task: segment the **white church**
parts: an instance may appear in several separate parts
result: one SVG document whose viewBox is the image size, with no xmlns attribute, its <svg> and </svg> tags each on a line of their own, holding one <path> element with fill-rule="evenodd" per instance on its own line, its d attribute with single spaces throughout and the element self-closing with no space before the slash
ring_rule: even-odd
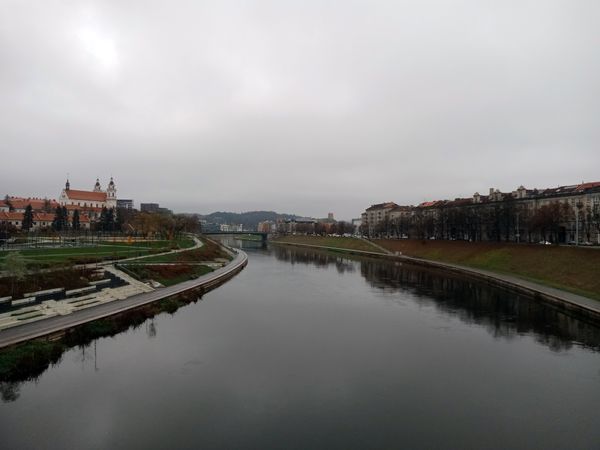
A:
<svg viewBox="0 0 600 450">
<path fill-rule="evenodd" d="M 66 207 L 70 215 L 76 210 L 89 216 L 92 220 L 98 218 L 103 208 L 111 209 L 112 208 L 116 209 L 117 205 L 116 187 L 112 176 L 106 190 L 102 189 L 98 178 L 92 191 L 70 189 L 69 179 L 67 179 L 65 186 L 60 195 L 59 200 L 59 204 Z"/>
</svg>

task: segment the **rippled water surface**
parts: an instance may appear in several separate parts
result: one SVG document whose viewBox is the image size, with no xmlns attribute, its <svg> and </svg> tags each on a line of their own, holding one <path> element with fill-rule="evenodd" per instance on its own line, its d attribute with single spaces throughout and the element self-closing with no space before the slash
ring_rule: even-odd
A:
<svg viewBox="0 0 600 450">
<path fill-rule="evenodd" d="M 354 259 L 310 250 L 285 248 L 249 249 L 249 266 L 231 281 L 171 315 L 164 313 L 135 329 L 64 353 L 60 362 L 34 380 L 3 385 L 0 407 L 0 448 L 108 449 L 201 448 L 311 449 L 470 448 L 600 448 L 600 329 L 530 300 L 474 282 L 390 262 Z"/>
</svg>

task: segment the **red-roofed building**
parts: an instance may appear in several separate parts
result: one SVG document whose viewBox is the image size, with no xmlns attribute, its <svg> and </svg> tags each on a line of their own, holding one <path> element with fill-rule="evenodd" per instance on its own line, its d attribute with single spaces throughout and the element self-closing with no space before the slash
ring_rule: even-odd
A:
<svg viewBox="0 0 600 450">
<path fill-rule="evenodd" d="M 498 189 L 490 188 L 489 195 L 481 195 L 476 192 L 472 197 L 423 202 L 416 207 L 391 207 L 392 202 L 373 205 L 362 214 L 362 232 L 371 236 L 389 236 L 402 237 L 406 228 L 408 236 L 424 239 L 442 239 L 480 241 L 547 242 L 583 245 L 600 244 L 600 181 L 543 189 L 526 189 L 523 185 L 511 192 L 502 192 Z"/>
<path fill-rule="evenodd" d="M 53 210 L 59 205 L 57 201 L 52 199 L 43 198 L 28 198 L 12 196 L 8 198 L 8 206 L 4 200 L 1 204 L 11 207 L 14 212 L 24 212 L 28 205 L 31 205 L 33 212 L 48 212 Z M 0 209 L 1 210 L 5 208 Z"/>
<path fill-rule="evenodd" d="M 0 224 L 6 227 L 13 227 L 19 230 L 21 229 L 24 216 L 24 212 L 16 212 L 0 212 Z M 55 217 L 54 213 L 34 213 L 31 230 L 34 231 L 51 227 Z M 80 217 L 80 229 L 90 229 L 90 218 L 86 215 L 82 214 Z M 72 217 L 69 217 L 69 223 L 72 223 Z"/>
<path fill-rule="evenodd" d="M 92 191 L 88 191 L 71 189 L 69 181 L 66 182 L 65 187 L 62 191 L 59 200 L 60 206 L 65 206 L 71 215 L 76 209 L 90 217 L 93 220 L 98 218 L 104 206 L 109 209 L 113 208 L 116 209 L 117 203 L 115 182 L 111 178 L 106 191 L 102 189 L 98 178 Z"/>
<path fill-rule="evenodd" d="M 393 202 L 385 202 L 383 203 L 371 205 L 361 216 L 363 229 L 368 233 L 369 237 L 374 234 L 376 229 L 380 224 L 390 222 L 390 215 L 391 211 L 400 206 Z"/>
</svg>

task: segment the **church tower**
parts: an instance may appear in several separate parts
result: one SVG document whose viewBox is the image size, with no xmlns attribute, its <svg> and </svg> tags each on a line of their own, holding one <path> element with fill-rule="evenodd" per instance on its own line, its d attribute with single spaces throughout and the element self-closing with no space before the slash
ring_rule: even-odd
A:
<svg viewBox="0 0 600 450">
<path fill-rule="evenodd" d="M 102 192 L 101 186 L 98 178 L 97 178 L 93 191 L 94 192 Z"/>
<path fill-rule="evenodd" d="M 65 186 L 65 190 L 67 191 L 70 190 L 70 183 L 68 179 L 69 178 L 67 178 Z"/>
<path fill-rule="evenodd" d="M 116 208 L 117 206 L 116 187 L 113 179 L 111 176 L 106 193 L 107 195 L 107 208 Z"/>
</svg>

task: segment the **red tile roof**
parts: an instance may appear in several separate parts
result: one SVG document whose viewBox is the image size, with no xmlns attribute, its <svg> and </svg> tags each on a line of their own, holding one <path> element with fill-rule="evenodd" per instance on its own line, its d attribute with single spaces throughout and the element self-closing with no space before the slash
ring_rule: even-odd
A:
<svg viewBox="0 0 600 450">
<path fill-rule="evenodd" d="M 39 210 L 43 210 L 45 206 L 46 199 L 34 198 L 10 197 L 9 201 L 13 208 L 18 209 L 26 209 L 27 205 L 31 205 L 34 211 Z M 48 199 L 51 208 L 56 208 L 58 205 L 58 201 Z"/>
<path fill-rule="evenodd" d="M 600 187 L 600 182 L 587 182 L 589 183 L 584 183 L 577 186 L 576 190 L 579 191 L 584 191 L 591 188 Z"/>
<path fill-rule="evenodd" d="M 20 222 L 23 218 L 24 213 L 22 212 L 0 212 L 0 221 L 14 221 L 19 220 Z"/>
<path fill-rule="evenodd" d="M 393 202 L 387 202 L 385 203 L 375 204 L 368 208 L 367 207 L 367 211 L 379 209 L 385 209 L 398 207 L 398 205 Z"/>
<path fill-rule="evenodd" d="M 438 205 L 440 205 L 444 202 L 440 200 L 437 200 L 435 201 L 424 202 L 418 205 L 418 207 L 424 208 L 428 207 L 432 207 Z"/>
<path fill-rule="evenodd" d="M 65 205 L 64 207 L 69 211 L 79 210 L 80 212 L 84 211 L 88 211 L 101 212 L 103 208 L 99 207 L 84 206 L 72 205 Z"/>
<path fill-rule="evenodd" d="M 72 200 L 94 201 L 99 202 L 105 202 L 107 198 L 107 194 L 104 192 L 99 192 L 78 190 L 74 190 L 70 189 L 71 190 L 65 190 L 67 197 Z"/>
<path fill-rule="evenodd" d="M 34 222 L 42 221 L 47 222 L 53 222 L 55 215 L 51 213 L 36 213 L 33 218 Z"/>
</svg>

